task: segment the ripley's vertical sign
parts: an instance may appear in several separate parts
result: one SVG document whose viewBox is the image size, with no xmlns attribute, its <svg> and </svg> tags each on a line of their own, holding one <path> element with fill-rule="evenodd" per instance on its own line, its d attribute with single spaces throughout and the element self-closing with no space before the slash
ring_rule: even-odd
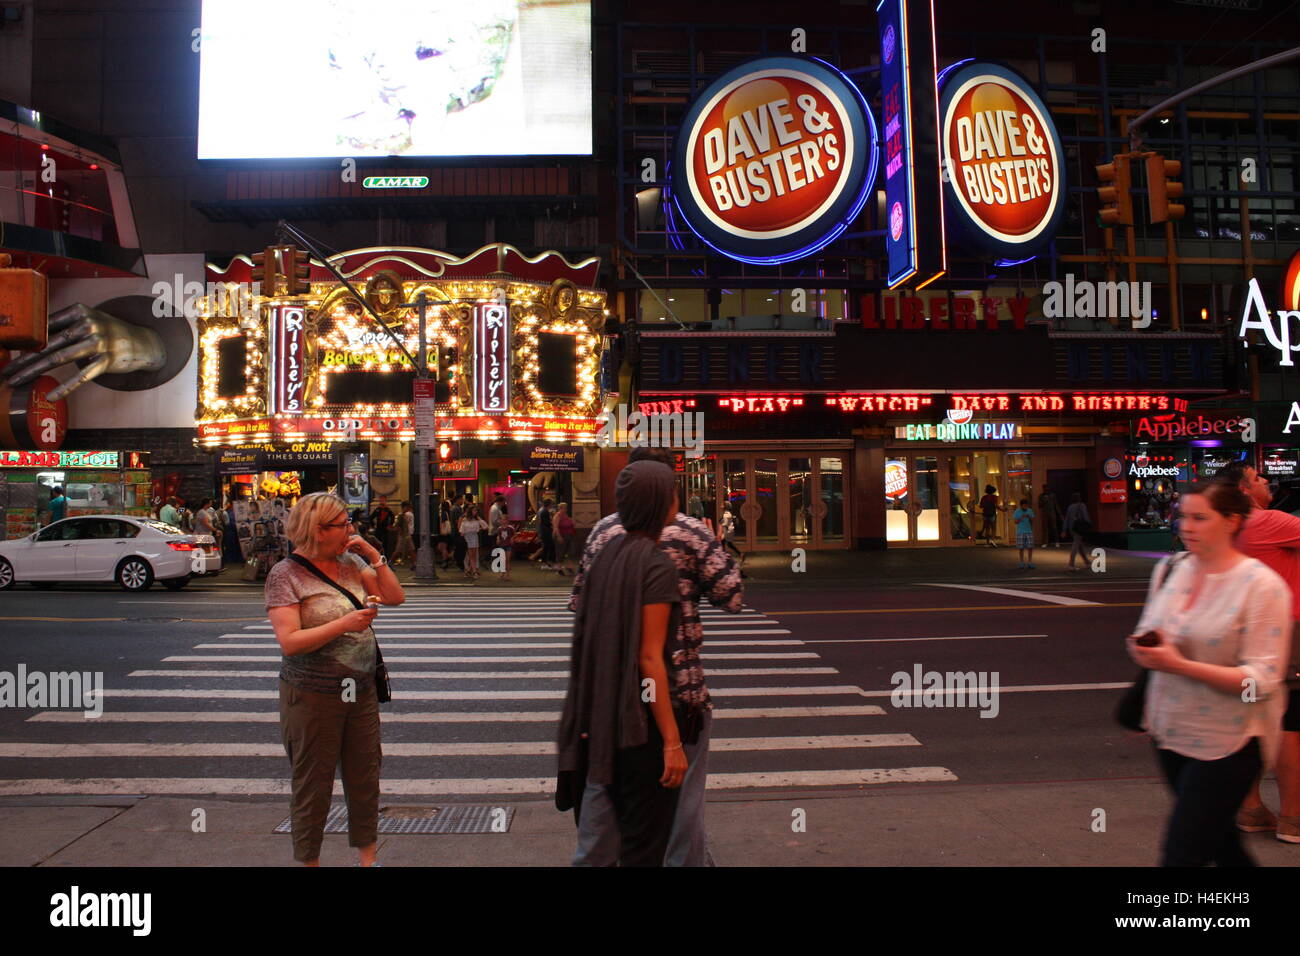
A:
<svg viewBox="0 0 1300 956">
<path fill-rule="evenodd" d="M 508 382 L 509 354 L 508 308 L 497 304 L 483 304 L 476 307 L 475 328 L 475 356 L 474 389 L 475 407 L 479 412 L 499 414 L 509 411 Z"/>
<path fill-rule="evenodd" d="M 272 354 L 274 365 L 274 386 L 272 390 L 272 414 L 285 414 L 300 415 L 305 412 L 305 379 L 306 371 L 305 314 L 302 306 L 274 306 L 271 310 Z"/>
<path fill-rule="evenodd" d="M 983 251 L 1016 260 L 1031 256 L 1054 237 L 1064 212 L 1067 194 L 1063 177 L 1063 149 L 1047 108 L 1027 80 L 1011 69 L 996 63 L 969 61 L 952 65 L 940 75 L 941 142 L 947 182 L 946 207 L 964 236 Z"/>
<path fill-rule="evenodd" d="M 920 288 L 947 271 L 939 156 L 933 0 L 882 0 L 877 8 L 881 40 L 881 73 L 885 166 L 887 281 L 890 289 L 909 281 Z"/>
<path fill-rule="evenodd" d="M 710 246 L 729 258 L 752 263 L 781 263 L 808 256 L 835 240 L 860 213 L 876 173 L 878 155 L 876 125 L 858 88 L 832 65 L 811 57 L 779 56 L 758 59 L 729 70 L 702 90 L 688 108 L 678 132 L 671 175 L 673 202 L 692 231 Z"/>
</svg>

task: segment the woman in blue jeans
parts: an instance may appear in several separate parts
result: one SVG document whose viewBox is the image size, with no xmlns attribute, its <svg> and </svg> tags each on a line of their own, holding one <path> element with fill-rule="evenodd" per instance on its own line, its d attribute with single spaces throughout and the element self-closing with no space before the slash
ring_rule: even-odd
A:
<svg viewBox="0 0 1300 956">
<path fill-rule="evenodd" d="M 1291 632 L 1291 594 L 1284 581 L 1264 564 L 1237 551 L 1232 542 L 1250 509 L 1250 502 L 1237 486 L 1220 481 L 1199 484 L 1183 496 L 1183 538 L 1191 555 L 1183 560 L 1163 559 L 1153 575 L 1151 590 L 1135 633 L 1128 638 L 1128 651 L 1135 662 L 1151 671 L 1146 690 L 1143 725 L 1156 743 L 1158 761 L 1177 800 L 1166 830 L 1162 859 L 1163 866 L 1254 866 L 1254 862 L 1242 846 L 1235 823 L 1236 811 L 1262 766 L 1273 762 L 1281 737 L 1281 720 L 1287 697 L 1283 689 Z"/>
</svg>

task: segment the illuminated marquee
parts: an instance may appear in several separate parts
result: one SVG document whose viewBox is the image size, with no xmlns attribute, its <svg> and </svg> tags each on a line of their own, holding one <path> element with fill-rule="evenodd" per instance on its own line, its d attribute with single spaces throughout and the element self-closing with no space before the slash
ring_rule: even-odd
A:
<svg viewBox="0 0 1300 956">
<path fill-rule="evenodd" d="M 811 254 L 833 241 L 860 212 L 875 178 L 878 156 L 876 124 L 860 92 L 846 76 L 824 61 L 809 57 L 780 56 L 757 59 L 728 71 L 700 92 L 685 114 L 674 151 L 672 199 L 689 226 L 706 243 L 731 259 L 756 263 L 786 262 Z"/>
<path fill-rule="evenodd" d="M 941 407 L 979 412 L 1060 413 L 1067 412 L 1186 411 L 1186 401 L 1161 394 L 1099 393 L 1012 393 L 994 394 L 954 393 L 949 395 L 882 393 L 878 394 L 772 395 L 744 393 L 716 396 L 716 408 L 734 413 L 760 413 L 779 414 L 817 405 L 834 408 L 842 412 L 908 412 Z M 695 406 L 695 400 L 670 399 L 641 402 L 637 407 L 644 413 L 678 413 Z"/>
</svg>

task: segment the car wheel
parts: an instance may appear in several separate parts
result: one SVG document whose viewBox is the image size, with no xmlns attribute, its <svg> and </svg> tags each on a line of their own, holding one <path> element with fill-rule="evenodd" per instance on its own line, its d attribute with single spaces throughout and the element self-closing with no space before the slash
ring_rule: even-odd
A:
<svg viewBox="0 0 1300 956">
<path fill-rule="evenodd" d="M 167 590 L 178 591 L 186 586 L 192 578 L 191 574 L 184 577 L 164 580 L 161 582 Z"/>
<path fill-rule="evenodd" d="M 10 562 L 6 559 L 0 557 L 0 590 L 6 590 L 12 588 L 15 581 L 15 576 L 13 568 Z"/>
<path fill-rule="evenodd" d="M 124 589 L 128 591 L 142 591 L 147 589 L 152 585 L 154 578 L 152 568 L 145 559 L 137 557 L 131 557 L 124 560 L 118 565 L 115 576 L 117 583 Z"/>
</svg>

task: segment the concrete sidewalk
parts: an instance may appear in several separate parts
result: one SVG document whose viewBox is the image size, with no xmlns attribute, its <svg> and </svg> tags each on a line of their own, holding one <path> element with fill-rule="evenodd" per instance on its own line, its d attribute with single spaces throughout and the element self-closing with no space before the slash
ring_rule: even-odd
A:
<svg viewBox="0 0 1300 956">
<path fill-rule="evenodd" d="M 987 785 L 882 786 L 871 791 L 713 795 L 706 814 L 714 856 L 721 867 L 834 866 L 1155 866 L 1170 801 L 1163 783 L 1153 778 Z M 153 866 L 293 866 L 290 837 L 271 832 L 288 814 L 287 797 L 242 801 L 198 797 L 6 798 L 0 802 L 0 866 L 94 867 Z M 567 866 L 576 843 L 571 814 L 559 814 L 549 801 L 499 802 L 517 809 L 509 832 L 503 834 L 381 836 L 379 855 L 385 866 Z M 1300 862 L 1300 845 L 1283 844 L 1267 834 L 1242 834 L 1246 845 L 1262 866 L 1293 866 Z M 327 835 L 322 856 L 323 866 L 346 866 L 356 860 L 343 835 Z M 206 833 L 191 832 L 195 809 L 206 812 Z M 792 830 L 796 810 L 805 811 L 806 832 Z M 1097 809 L 1105 810 L 1106 832 L 1093 832 Z M 1265 782 L 1265 801 L 1276 807 L 1276 786 Z"/>
</svg>

